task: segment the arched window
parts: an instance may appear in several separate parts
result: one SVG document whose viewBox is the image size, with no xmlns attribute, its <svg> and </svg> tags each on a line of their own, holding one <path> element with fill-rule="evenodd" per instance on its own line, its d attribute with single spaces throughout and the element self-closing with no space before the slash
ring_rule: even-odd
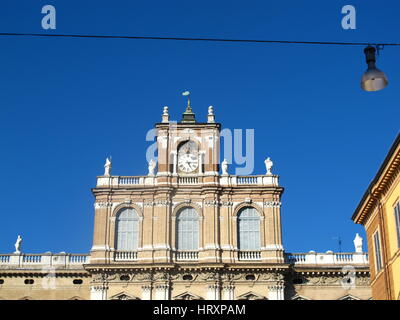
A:
<svg viewBox="0 0 400 320">
<path fill-rule="evenodd" d="M 237 225 L 238 233 L 238 246 L 239 250 L 243 250 L 256 251 L 260 250 L 260 218 L 259 214 L 255 208 L 250 207 L 246 207 L 241 209 L 238 215 Z"/>
<path fill-rule="evenodd" d="M 132 251 L 137 250 L 138 246 L 139 234 L 139 216 L 134 208 L 124 208 L 117 214 L 116 225 L 116 250 L 123 251 Z"/>
<path fill-rule="evenodd" d="M 195 209 L 190 207 L 186 207 L 181 210 L 177 215 L 176 234 L 176 244 L 177 250 L 198 250 L 199 246 L 199 218 L 197 213 Z"/>
</svg>

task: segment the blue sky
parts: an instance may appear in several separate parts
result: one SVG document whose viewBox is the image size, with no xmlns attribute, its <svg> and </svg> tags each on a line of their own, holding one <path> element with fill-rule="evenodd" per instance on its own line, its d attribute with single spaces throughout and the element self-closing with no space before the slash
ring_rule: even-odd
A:
<svg viewBox="0 0 400 320">
<path fill-rule="evenodd" d="M 350 218 L 366 188 L 378 169 L 399 130 L 400 48 L 386 47 L 379 57 L 378 67 L 386 72 L 391 84 L 381 92 L 367 93 L 360 90 L 360 78 L 366 67 L 362 47 L 352 47 L 181 42 L 167 41 L 0 37 L 0 114 L 1 222 L 0 253 L 12 252 L 17 234 L 23 235 L 23 252 L 88 252 L 91 246 L 94 212 L 91 188 L 95 186 L 96 176 L 102 174 L 105 157 L 112 154 L 114 175 L 140 175 L 147 172 L 145 133 L 161 120 L 162 106 L 169 105 L 172 119 L 179 120 L 186 104 L 180 93 L 188 88 L 192 93 L 192 105 L 198 120 L 205 120 L 208 105 L 214 105 L 217 120 L 226 128 L 255 129 L 256 174 L 265 173 L 264 160 L 269 155 L 275 163 L 274 172 L 280 175 L 285 190 L 282 209 L 283 239 L 286 250 L 295 252 L 339 250 L 335 236 L 343 238 L 343 251 L 353 251 L 353 239 L 356 232 L 364 234 L 363 227 L 354 224 Z M 50 33 L 239 38 L 326 41 L 398 42 L 400 4 L 393 1 L 262 1 L 93 1 L 63 1 L 3 0 L 0 5 L 0 32 Z M 41 8 L 48 3 L 57 8 L 57 31 L 41 30 Z M 341 25 L 341 7 L 351 3 L 357 8 L 357 30 L 342 30 Z"/>
</svg>

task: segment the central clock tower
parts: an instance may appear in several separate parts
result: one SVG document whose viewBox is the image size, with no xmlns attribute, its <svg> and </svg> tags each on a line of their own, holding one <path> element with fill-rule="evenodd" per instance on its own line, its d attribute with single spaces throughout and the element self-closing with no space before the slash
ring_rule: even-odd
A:
<svg viewBox="0 0 400 320">
<path fill-rule="evenodd" d="M 289 267 L 285 261 L 281 235 L 280 218 L 280 201 L 283 188 L 279 186 L 278 177 L 270 172 L 270 163 L 265 174 L 252 176 L 236 176 L 228 173 L 226 161 L 221 164 L 223 171 L 219 173 L 221 124 L 215 122 L 213 107 L 209 107 L 205 122 L 197 121 L 189 100 L 180 122 L 170 121 L 168 107 L 164 107 L 161 123 L 156 123 L 157 169 L 155 173 L 155 159 L 149 162 L 149 173 L 145 176 L 114 176 L 110 174 L 111 164 L 106 163 L 104 175 L 98 177 L 97 186 L 92 190 L 96 198 L 94 237 L 88 269 L 93 273 L 93 299 L 117 296 L 127 289 L 135 298 L 160 300 L 189 298 L 194 299 L 224 300 L 253 298 L 284 299 L 284 276 Z"/>
<path fill-rule="evenodd" d="M 169 121 L 168 108 L 164 109 L 163 119 L 161 123 L 156 124 L 157 136 L 158 158 L 158 169 L 157 178 L 165 177 L 166 179 L 193 176 L 201 176 L 208 180 L 213 181 L 215 176 L 218 176 L 220 150 L 219 146 L 221 125 L 215 121 L 212 105 L 208 111 L 207 122 L 196 122 L 194 114 L 188 99 L 188 104 L 181 121 L 177 122 Z"/>
</svg>

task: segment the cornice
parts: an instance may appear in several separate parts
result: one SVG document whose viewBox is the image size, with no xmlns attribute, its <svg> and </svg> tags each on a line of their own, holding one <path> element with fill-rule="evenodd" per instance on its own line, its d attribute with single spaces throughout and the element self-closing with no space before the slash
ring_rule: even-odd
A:
<svg viewBox="0 0 400 320">
<path fill-rule="evenodd" d="M 368 187 L 355 211 L 352 216 L 352 219 L 355 223 L 364 224 L 366 220 L 377 203 L 379 198 L 380 200 L 393 184 L 400 171 L 400 135 L 399 133 L 386 157 L 376 175 Z"/>
</svg>

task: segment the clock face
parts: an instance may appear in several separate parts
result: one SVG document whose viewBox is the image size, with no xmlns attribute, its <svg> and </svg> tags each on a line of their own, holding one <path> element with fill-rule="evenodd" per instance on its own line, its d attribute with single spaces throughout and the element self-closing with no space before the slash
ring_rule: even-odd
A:
<svg viewBox="0 0 400 320">
<path fill-rule="evenodd" d="M 197 144 L 192 141 L 188 141 L 183 144 L 179 149 L 178 154 L 178 167 L 181 172 L 188 173 L 194 172 L 198 167 L 198 155 Z"/>
</svg>

